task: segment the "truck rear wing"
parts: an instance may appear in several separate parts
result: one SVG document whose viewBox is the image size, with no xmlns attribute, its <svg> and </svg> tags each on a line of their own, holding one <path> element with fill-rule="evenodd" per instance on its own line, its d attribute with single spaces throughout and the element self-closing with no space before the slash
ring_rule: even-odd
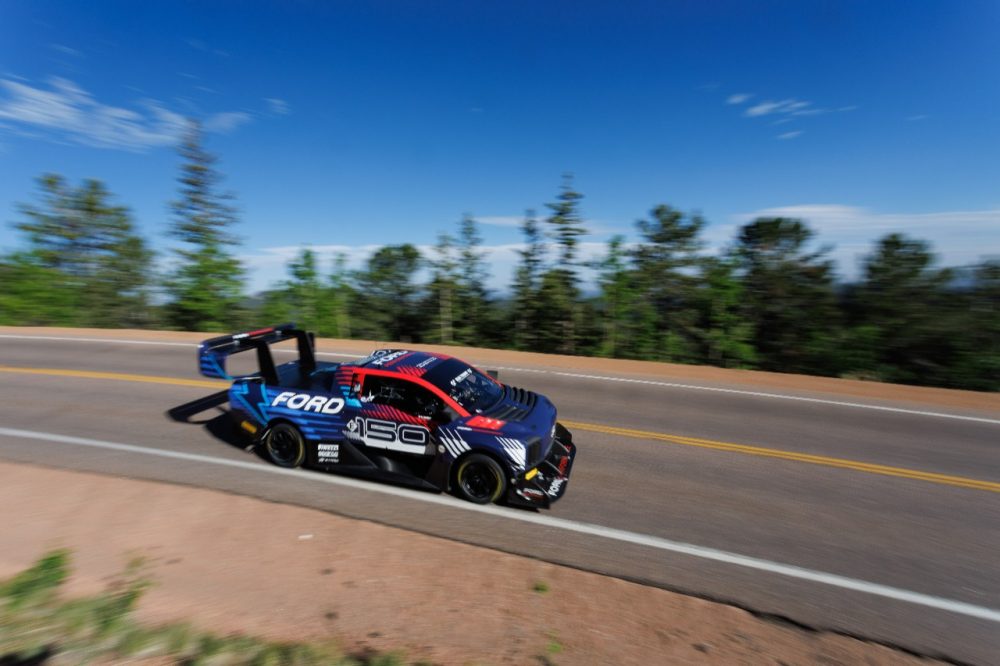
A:
<svg viewBox="0 0 1000 666">
<path fill-rule="evenodd" d="M 230 380 L 237 379 L 226 371 L 226 360 L 230 355 L 256 349 L 259 368 L 259 376 L 267 383 L 278 384 L 278 374 L 269 345 L 296 338 L 298 350 L 300 370 L 307 375 L 316 369 L 314 346 L 314 334 L 297 328 L 291 322 L 282 325 L 212 338 L 201 342 L 198 349 L 199 367 L 201 374 L 207 377 Z"/>
</svg>

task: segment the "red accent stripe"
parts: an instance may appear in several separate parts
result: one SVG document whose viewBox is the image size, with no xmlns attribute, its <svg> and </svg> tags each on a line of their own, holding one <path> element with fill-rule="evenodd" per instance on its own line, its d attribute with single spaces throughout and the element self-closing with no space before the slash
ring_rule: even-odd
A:
<svg viewBox="0 0 1000 666">
<path fill-rule="evenodd" d="M 457 412 L 460 417 L 470 416 L 469 412 L 460 405 L 453 399 L 431 383 L 419 377 L 414 377 L 409 380 L 427 389 L 440 398 L 449 406 Z M 363 376 L 372 375 L 378 376 L 400 378 L 400 372 L 393 370 L 372 369 L 364 368 L 359 374 L 359 378 L 363 381 Z"/>
<path fill-rule="evenodd" d="M 252 336 L 273 332 L 276 329 L 273 327 L 267 327 L 269 328 L 260 329 L 247 333 L 247 335 Z"/>
</svg>

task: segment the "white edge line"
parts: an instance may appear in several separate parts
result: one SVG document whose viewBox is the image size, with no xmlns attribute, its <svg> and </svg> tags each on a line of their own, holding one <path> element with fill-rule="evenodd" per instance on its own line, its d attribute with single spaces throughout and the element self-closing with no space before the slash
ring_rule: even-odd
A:
<svg viewBox="0 0 1000 666">
<path fill-rule="evenodd" d="M 549 371 L 550 374 L 575 378 L 593 379 L 605 381 L 623 382 L 664 387 L 738 394 L 751 396 L 825 404 L 844 407 L 865 409 L 932 417 L 954 419 L 1000 425 L 1000 419 L 994 419 L 947 413 L 894 407 L 817 398 L 784 394 L 778 394 L 720 387 L 714 387 L 628 378 L 565 372 L 559 371 Z M 513 371 L 517 368 L 508 368 Z"/>
<path fill-rule="evenodd" d="M 111 338 L 90 338 L 51 336 L 20 335 L 0 334 L 0 339 L 38 340 L 55 341 L 90 342 L 107 343 L 117 343 L 137 345 L 149 345 L 187 347 L 196 347 L 197 345 L 193 343 L 189 343 L 162 341 L 149 341 L 131 340 Z"/>
<path fill-rule="evenodd" d="M 733 394 L 764 398 L 796 401 L 919 416 L 949 419 L 1000 425 L 1000 419 L 887 406 L 793 395 L 727 388 L 602 375 L 598 375 L 509 366 L 496 366 L 500 370 L 504 370 L 529 373 L 546 374 L 582 379 L 588 379 L 671 388 Z M 186 343 L 162 341 L 146 341 L 104 338 L 62 337 L 0 334 L 0 339 L 10 339 L 116 343 L 138 345 L 152 345 L 190 347 L 197 347 L 197 343 Z M 317 356 L 325 356 L 345 358 L 362 358 L 356 354 L 329 352 L 317 352 Z M 297 353 L 296 350 L 275 349 L 280 353 Z"/>
<path fill-rule="evenodd" d="M 391 486 L 349 478 L 201 455 L 48 433 L 6 428 L 0 428 L 0 436 L 104 449 L 250 470 L 255 472 L 291 476 L 305 480 L 359 489 L 493 516 L 657 549 L 849 590 L 1000 623 L 1000 610 L 866 581 L 724 551 L 598 525 L 567 520 L 544 515 L 514 512 L 493 506 L 476 505 L 447 496 L 433 495 Z"/>
</svg>

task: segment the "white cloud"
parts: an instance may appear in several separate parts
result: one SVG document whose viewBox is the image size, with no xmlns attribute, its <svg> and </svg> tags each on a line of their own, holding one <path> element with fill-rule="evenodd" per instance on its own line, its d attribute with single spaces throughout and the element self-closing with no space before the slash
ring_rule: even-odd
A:
<svg viewBox="0 0 1000 666">
<path fill-rule="evenodd" d="M 230 133 L 239 127 L 248 123 L 252 120 L 250 114 L 243 112 L 223 112 L 212 115 L 204 121 L 203 127 L 206 132 Z"/>
<path fill-rule="evenodd" d="M 811 102 L 797 100 L 793 98 L 777 101 L 766 100 L 748 108 L 743 114 L 750 117 L 764 116 L 772 114 L 790 114 L 798 112 L 801 115 L 811 104 Z"/>
<path fill-rule="evenodd" d="M 837 262 L 842 276 L 852 280 L 860 274 L 860 261 L 872 251 L 875 241 L 887 234 L 897 232 L 928 241 L 944 266 L 957 266 L 973 264 L 988 256 L 1000 256 L 1000 209 L 919 213 L 882 213 L 859 207 L 834 204 L 810 204 L 767 208 L 737 215 L 732 224 L 713 224 L 706 229 L 705 238 L 714 249 L 719 249 L 731 243 L 740 225 L 759 217 L 787 217 L 804 219 L 816 233 L 816 245 L 834 245 L 831 256 Z"/>
<path fill-rule="evenodd" d="M 726 100 L 726 104 L 733 105 L 737 105 L 742 104 L 747 101 L 753 96 L 749 93 L 737 93 L 729 96 Z"/>
<path fill-rule="evenodd" d="M 804 133 L 802 130 L 795 130 L 793 131 L 786 132 L 776 136 L 780 140 L 787 140 L 796 138 L 800 136 Z"/>
<path fill-rule="evenodd" d="M 917 114 L 905 118 L 905 120 L 910 121 L 921 121 L 927 119 L 929 116 L 925 114 Z"/>
<path fill-rule="evenodd" d="M 782 109 L 784 102 L 765 101 L 757 104 L 747 109 L 744 113 L 745 116 L 753 117 L 766 115 L 777 112 Z"/>
<path fill-rule="evenodd" d="M 279 98 L 265 98 L 265 103 L 266 101 L 270 112 L 277 115 L 285 115 L 290 113 L 291 111 L 287 101 Z"/>
<path fill-rule="evenodd" d="M 772 115 L 776 115 L 788 117 L 795 117 L 812 116 L 853 111 L 857 109 L 857 105 L 844 106 L 834 109 L 814 106 L 813 102 L 791 98 L 776 101 L 772 100 L 766 100 L 758 103 L 746 109 L 743 115 L 750 117 L 758 117 Z"/>
<path fill-rule="evenodd" d="M 520 228 L 524 221 L 525 216 L 486 216 L 475 218 L 478 223 L 489 226 L 509 227 L 514 228 Z"/>
<path fill-rule="evenodd" d="M 175 144 L 186 129 L 187 120 L 184 115 L 167 108 L 159 101 L 148 99 L 137 102 L 134 108 L 116 107 L 99 102 L 88 92 L 72 81 L 57 77 L 49 80 L 47 90 L 7 78 L 0 79 L 0 120 L 8 121 L 19 129 L 45 130 L 48 138 L 55 140 L 64 139 L 94 147 L 138 151 Z M 225 112 L 210 115 L 202 120 L 207 131 L 228 132 L 250 121 L 250 115 L 243 112 Z"/>
<path fill-rule="evenodd" d="M 62 44 L 52 43 L 48 45 L 51 49 L 60 53 L 74 57 L 82 57 L 82 52 L 78 50 Z"/>
</svg>

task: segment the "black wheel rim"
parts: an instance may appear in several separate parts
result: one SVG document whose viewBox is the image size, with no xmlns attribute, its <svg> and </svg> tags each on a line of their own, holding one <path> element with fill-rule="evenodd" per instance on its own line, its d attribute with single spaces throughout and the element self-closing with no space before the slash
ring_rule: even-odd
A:
<svg viewBox="0 0 1000 666">
<path fill-rule="evenodd" d="M 476 462 L 468 464 L 463 471 L 461 483 L 463 489 L 467 495 L 478 500 L 484 500 L 492 498 L 499 484 L 499 480 L 494 469 L 483 463 Z"/>
<path fill-rule="evenodd" d="M 285 428 L 274 430 L 269 439 L 269 450 L 276 462 L 291 464 L 297 460 L 299 453 L 300 443 L 298 438 L 295 433 Z"/>
</svg>

